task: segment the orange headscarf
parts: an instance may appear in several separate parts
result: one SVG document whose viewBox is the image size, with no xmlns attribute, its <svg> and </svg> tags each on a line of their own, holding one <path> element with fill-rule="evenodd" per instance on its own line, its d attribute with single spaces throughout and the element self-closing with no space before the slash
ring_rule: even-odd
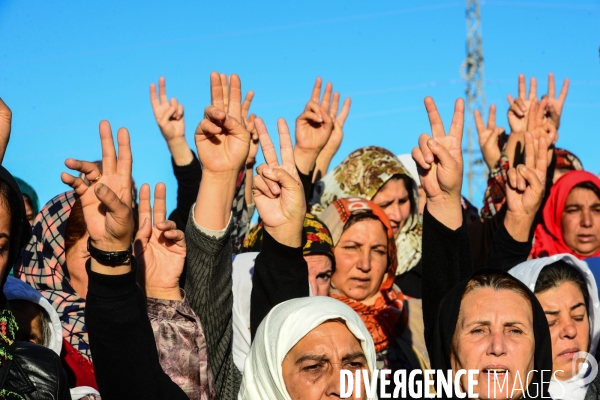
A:
<svg viewBox="0 0 600 400">
<path fill-rule="evenodd" d="M 386 230 L 388 241 L 388 268 L 386 272 L 386 276 L 378 289 L 381 294 L 373 305 L 366 305 L 361 302 L 342 295 L 330 293 L 330 296 L 343 302 L 355 310 L 364 322 L 374 341 L 376 353 L 384 350 L 396 336 L 400 333 L 397 328 L 398 321 L 403 317 L 402 311 L 404 298 L 400 291 L 396 292 L 393 288 L 395 273 L 397 266 L 397 254 L 392 227 L 384 211 L 374 203 L 368 200 L 360 198 L 348 198 L 335 200 L 321 215 L 321 219 L 329 228 L 336 246 L 342 234 L 344 226 L 354 212 L 369 212 L 376 216 L 382 223 Z"/>
</svg>

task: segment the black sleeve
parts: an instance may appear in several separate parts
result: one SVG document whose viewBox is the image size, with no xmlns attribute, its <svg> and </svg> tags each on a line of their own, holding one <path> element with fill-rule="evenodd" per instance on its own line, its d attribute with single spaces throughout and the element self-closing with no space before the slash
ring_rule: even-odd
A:
<svg viewBox="0 0 600 400">
<path fill-rule="evenodd" d="M 507 205 L 505 203 L 502 208 L 491 218 L 486 218 L 473 221 L 468 225 L 468 229 L 474 269 L 483 268 L 491 248 L 494 237 L 497 231 L 503 224 L 507 209 Z"/>
<path fill-rule="evenodd" d="M 174 173 L 177 183 L 177 207 L 168 218 L 177 224 L 177 229 L 184 231 L 187 223 L 189 212 L 197 197 L 202 176 L 202 170 L 200 162 L 195 153 L 192 151 L 193 159 L 190 164 L 183 166 L 177 166 L 171 158 Z"/>
<path fill-rule="evenodd" d="M 303 174 L 298 168 L 297 171 L 304 189 L 306 203 L 307 205 L 311 202 L 313 195 L 314 183 L 313 185 L 312 179 L 314 172 L 315 171 L 310 171 L 308 175 Z"/>
<path fill-rule="evenodd" d="M 395 280 L 395 284 L 400 288 L 403 294 L 413 298 L 422 299 L 422 260 L 419 260 L 416 266 L 412 268 L 408 271 L 400 275 L 396 276 Z"/>
<path fill-rule="evenodd" d="M 500 269 L 504 271 L 507 271 L 518 264 L 527 260 L 532 247 L 532 235 L 530 235 L 530 239 L 526 242 L 519 242 L 513 239 L 503 224 L 498 229 L 495 234 L 485 263 L 485 267 Z"/>
<path fill-rule="evenodd" d="M 468 233 L 465 218 L 461 227 L 456 230 L 451 230 L 435 219 L 428 211 L 426 206 L 423 217 L 422 271 L 423 275 L 422 284 L 422 300 L 425 337 L 427 339 L 432 328 L 440 305 L 446 294 L 458 283 L 472 275 L 472 266 Z"/>
<path fill-rule="evenodd" d="M 292 248 L 279 243 L 264 230 L 262 249 L 255 262 L 254 271 L 252 282 L 250 322 L 252 340 L 261 322 L 271 309 L 280 303 L 292 299 L 309 296 L 308 266 L 304 259 L 302 247 Z"/>
<path fill-rule="evenodd" d="M 85 315 L 86 324 L 89 333 L 90 345 L 99 391 L 103 400 L 130 398 L 157 399 L 187 399 L 186 394 L 163 371 L 160 365 L 153 332 L 147 313 L 145 296 L 136 282 L 135 258 L 133 261 L 133 270 L 125 275 L 104 275 L 91 271 L 89 259 L 85 265 L 89 279 Z"/>
</svg>

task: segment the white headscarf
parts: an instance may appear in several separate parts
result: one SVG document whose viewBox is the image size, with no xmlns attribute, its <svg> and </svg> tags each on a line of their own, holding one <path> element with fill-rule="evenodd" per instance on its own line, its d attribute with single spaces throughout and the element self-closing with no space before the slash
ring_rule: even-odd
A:
<svg viewBox="0 0 600 400">
<path fill-rule="evenodd" d="M 28 284 L 16 278 L 9 276 L 3 288 L 3 292 L 8 300 L 26 300 L 38 305 L 43 308 L 50 320 L 50 337 L 47 341 L 47 347 L 60 356 L 62 348 L 63 339 L 62 332 L 62 326 L 57 312 L 50 304 L 47 299 L 42 296 L 37 290 Z M 99 392 L 93 388 L 86 386 L 75 387 L 70 389 L 72 399 L 76 400 L 86 395 L 91 394 L 99 395 Z"/>
<path fill-rule="evenodd" d="M 349 330 L 360 342 L 366 357 L 369 370 L 373 372 L 376 360 L 373 342 L 371 336 L 357 313 L 345 304 L 332 298 L 321 296 L 314 296 L 290 300 L 282 303 L 273 308 L 260 325 L 246 361 L 244 374 L 238 400 L 291 400 L 286 388 L 282 373 L 282 363 L 290 350 L 305 336 L 312 330 L 328 320 L 337 319 L 344 320 Z"/>
<path fill-rule="evenodd" d="M 249 253 L 243 253 L 235 256 L 232 266 L 232 278 L 233 282 L 232 286 L 233 298 L 233 342 L 232 346 L 234 363 L 243 374 L 244 366 L 245 360 L 250 350 L 251 344 L 250 319 L 250 303 L 252 287 L 252 280 L 254 269 L 255 260 L 259 253 L 257 252 L 251 252 Z"/>
<path fill-rule="evenodd" d="M 416 182 L 418 187 L 422 186 L 420 182 L 420 175 L 419 177 L 417 166 L 411 154 L 402 154 L 397 156 L 399 160 L 400 160 L 407 170 L 412 179 Z"/>
<path fill-rule="evenodd" d="M 600 301 L 597 287 L 594 276 L 585 262 L 578 259 L 570 254 L 559 254 L 553 256 L 540 258 L 524 262 L 511 269 L 509 273 L 522 282 L 533 292 L 539 275 L 542 269 L 547 266 L 558 261 L 562 261 L 576 269 L 580 272 L 587 284 L 587 288 L 589 293 L 589 303 L 588 310 L 590 330 L 590 346 L 589 353 L 595 355 L 600 339 Z M 580 370 L 581 372 L 566 381 L 557 382 L 553 377 L 550 382 L 549 392 L 552 398 L 573 399 L 584 399 L 589 383 L 584 380 L 585 370 Z"/>
</svg>

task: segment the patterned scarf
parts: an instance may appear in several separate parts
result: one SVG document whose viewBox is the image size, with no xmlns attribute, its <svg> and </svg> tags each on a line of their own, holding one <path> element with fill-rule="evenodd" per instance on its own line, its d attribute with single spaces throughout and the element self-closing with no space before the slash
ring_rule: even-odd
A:
<svg viewBox="0 0 600 400">
<path fill-rule="evenodd" d="M 366 305 L 359 301 L 340 294 L 334 289 L 330 292 L 330 296 L 347 304 L 359 315 L 372 336 L 377 354 L 386 349 L 400 332 L 398 328 L 398 321 L 406 322 L 405 316 L 402 312 L 404 300 L 403 292 L 394 290 L 394 281 L 396 269 L 398 265 L 396 255 L 397 254 L 391 225 L 384 211 L 373 202 L 358 198 L 342 199 L 334 201 L 321 215 L 322 219 L 330 229 L 334 244 L 338 243 L 343 232 L 344 226 L 354 212 L 369 212 L 375 215 L 382 223 L 386 229 L 388 240 L 388 269 L 379 288 L 380 295 L 373 305 Z"/>
<path fill-rule="evenodd" d="M 63 329 L 63 337 L 88 360 L 92 361 L 88 336 L 84 318 L 85 308 L 85 299 L 79 297 L 71 285 L 66 267 L 65 236 L 68 217 L 77 198 L 74 192 L 67 192 L 57 196 L 47 203 L 37 216 L 34 222 L 32 238 L 22 251 L 15 265 L 15 275 L 39 291 L 50 303 L 57 312 L 61 321 Z"/>
<path fill-rule="evenodd" d="M 314 196 L 311 212 L 319 217 L 322 211 L 338 199 L 356 197 L 372 200 L 383 185 L 395 175 L 410 175 L 408 171 L 398 158 L 392 153 L 384 148 L 373 146 L 368 146 L 354 151 L 333 170 L 328 173 L 315 185 Z M 414 201 L 415 207 L 414 211 L 405 222 L 395 241 L 397 250 L 398 265 L 395 274 L 400 275 L 408 271 L 417 265 L 421 258 L 422 240 L 422 219 L 418 212 L 419 197 L 416 182 L 411 178 L 410 182 L 415 182 L 412 188 L 407 188 Z"/>
</svg>

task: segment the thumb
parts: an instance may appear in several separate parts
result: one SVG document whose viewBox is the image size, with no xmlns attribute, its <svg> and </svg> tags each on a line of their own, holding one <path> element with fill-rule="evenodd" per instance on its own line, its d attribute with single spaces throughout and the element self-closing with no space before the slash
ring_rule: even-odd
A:
<svg viewBox="0 0 600 400">
<path fill-rule="evenodd" d="M 95 188 L 95 192 L 96 196 L 100 201 L 107 209 L 108 213 L 110 213 L 113 218 L 117 220 L 124 220 L 128 219 L 131 213 L 130 207 L 124 204 L 114 192 L 107 186 L 101 183 L 98 183 Z"/>
<path fill-rule="evenodd" d="M 452 169 L 456 168 L 456 161 L 445 147 L 437 142 L 434 138 L 427 140 L 428 147 L 433 154 L 439 161 L 442 167 L 446 169 Z"/>
<path fill-rule="evenodd" d="M 271 168 L 266 166 L 258 171 L 263 177 L 275 182 L 279 183 L 280 186 L 285 189 L 293 192 L 297 191 L 301 192 L 303 191 L 303 187 L 301 182 L 295 179 L 286 171 L 280 167 Z"/>
<path fill-rule="evenodd" d="M 541 197 L 544 192 L 544 186 L 532 168 L 528 168 L 522 164 L 517 167 L 518 173 L 525 179 L 528 185 L 533 191 L 537 195 Z"/>
</svg>

